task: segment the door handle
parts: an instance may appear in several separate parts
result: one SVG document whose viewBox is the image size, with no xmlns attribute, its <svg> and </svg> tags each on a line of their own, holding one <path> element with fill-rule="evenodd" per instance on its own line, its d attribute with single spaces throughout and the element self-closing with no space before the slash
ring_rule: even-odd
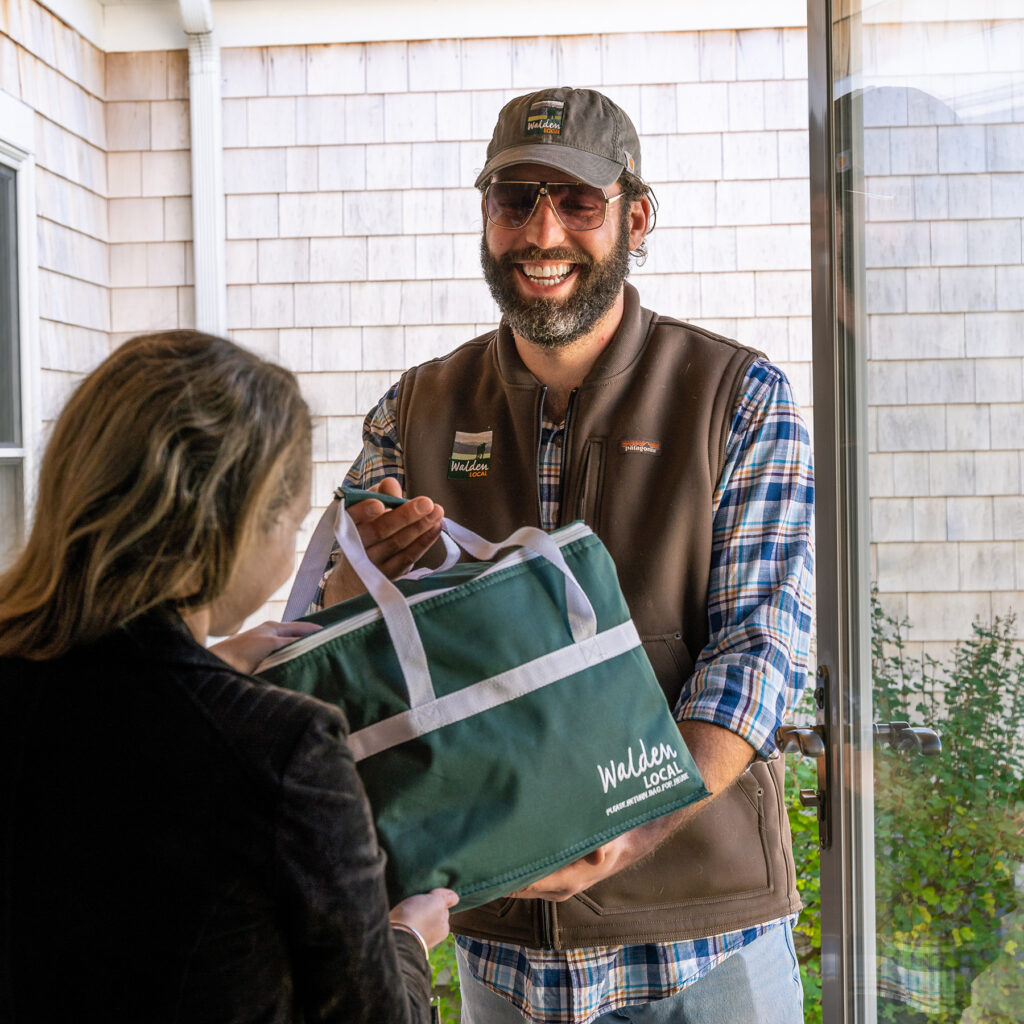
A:
<svg viewBox="0 0 1024 1024">
<path fill-rule="evenodd" d="M 819 845 L 821 849 L 829 849 L 831 845 L 831 822 L 828 805 L 828 794 L 832 776 L 832 766 L 827 755 L 827 726 L 824 721 L 830 683 L 828 667 L 822 665 L 817 669 L 814 696 L 819 715 L 819 723 L 813 726 L 782 725 L 776 730 L 775 739 L 778 750 L 783 754 L 797 754 L 811 758 L 824 758 L 824 772 L 827 781 L 824 788 L 799 790 L 799 799 L 802 806 L 816 809 L 819 829 Z M 939 755 L 942 750 L 941 738 L 937 731 L 924 726 L 912 726 L 906 721 L 873 723 L 873 737 L 875 746 L 886 746 L 898 751 L 912 752 L 927 756 Z"/>
<path fill-rule="evenodd" d="M 823 756 L 825 752 L 825 744 L 821 726 L 803 727 L 792 725 L 782 725 L 776 731 L 775 736 L 777 749 L 784 754 L 800 754 L 807 757 L 815 758 Z"/>
<path fill-rule="evenodd" d="M 912 726 L 905 720 L 873 724 L 874 741 L 877 746 L 888 746 L 893 750 L 913 752 L 928 756 L 935 756 L 942 752 L 941 736 L 934 730 L 926 727 Z"/>
<path fill-rule="evenodd" d="M 783 725 L 776 730 L 775 737 L 776 745 L 782 754 L 799 754 L 804 757 L 815 758 L 824 757 L 826 750 L 823 725 L 807 726 Z M 797 794 L 802 807 L 817 809 L 819 832 L 819 845 L 825 847 L 828 833 L 828 825 L 825 813 L 825 794 L 823 790 L 813 789 L 801 789 Z"/>
</svg>

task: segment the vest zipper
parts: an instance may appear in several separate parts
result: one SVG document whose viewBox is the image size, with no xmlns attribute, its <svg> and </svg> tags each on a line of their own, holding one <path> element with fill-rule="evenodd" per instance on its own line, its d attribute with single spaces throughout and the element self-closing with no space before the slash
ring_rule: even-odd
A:
<svg viewBox="0 0 1024 1024">
<path fill-rule="evenodd" d="M 567 518 L 565 514 L 567 481 L 569 477 L 570 463 L 572 414 L 579 388 L 573 388 L 570 393 L 567 405 L 563 431 L 563 451 L 559 485 L 559 503 L 558 522 L 559 526 L 565 525 Z"/>
<path fill-rule="evenodd" d="M 537 900 L 536 905 L 539 912 L 540 935 L 541 947 L 547 949 L 554 949 L 555 915 L 554 904 L 544 900 Z M 572 408 L 577 389 L 572 389 L 567 408 L 563 438 L 563 459 L 560 473 L 559 488 L 559 503 L 558 526 L 563 524 L 564 491 L 566 475 L 566 461 L 569 423 Z M 540 492 L 540 466 L 542 429 L 547 386 L 541 388 L 539 405 L 537 411 L 538 432 L 537 437 L 537 481 L 538 523 L 543 522 Z"/>
<path fill-rule="evenodd" d="M 555 904 L 546 900 L 537 900 L 540 906 L 541 918 L 541 936 L 542 948 L 547 949 L 554 949 L 554 930 Z"/>
<path fill-rule="evenodd" d="M 536 410 L 536 424 L 537 428 L 536 439 L 535 464 L 534 478 L 536 482 L 537 516 L 536 522 L 539 527 L 543 522 L 543 509 L 541 493 L 541 458 L 543 427 L 543 413 L 547 390 L 547 386 L 540 386 L 539 399 Z"/>
</svg>

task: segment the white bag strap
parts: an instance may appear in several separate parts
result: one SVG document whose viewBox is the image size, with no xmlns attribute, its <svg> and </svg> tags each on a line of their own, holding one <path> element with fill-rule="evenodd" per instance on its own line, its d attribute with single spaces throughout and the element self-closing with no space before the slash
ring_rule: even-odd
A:
<svg viewBox="0 0 1024 1024">
<path fill-rule="evenodd" d="M 339 501 L 336 497 L 333 502 L 325 509 L 315 528 L 301 561 L 288 597 L 283 615 L 284 621 L 292 621 L 305 614 L 314 600 L 320 580 L 327 566 L 334 542 L 335 530 Z"/>
<path fill-rule="evenodd" d="M 335 541 L 335 534 L 341 499 L 337 496 L 324 511 L 316 526 L 301 560 L 283 612 L 283 621 L 293 621 L 306 613 L 315 598 L 320 581 L 327 567 Z M 446 556 L 443 564 L 436 569 L 422 568 L 409 573 L 407 578 L 416 579 L 434 572 L 449 568 L 457 562 L 460 555 L 460 549 L 448 535 L 442 534 L 442 541 L 446 549 Z"/>
<path fill-rule="evenodd" d="M 402 593 L 373 563 L 366 553 L 357 529 L 343 506 L 339 510 L 336 537 L 342 552 L 379 606 L 404 676 L 410 707 L 416 708 L 435 699 L 427 658 L 410 606 Z M 446 519 L 443 528 L 459 546 L 478 559 L 490 560 L 502 549 L 512 546 L 527 547 L 559 569 L 565 577 L 568 623 L 574 640 L 577 644 L 596 634 L 596 616 L 591 603 L 567 564 L 557 543 L 541 530 L 530 527 L 520 528 L 502 542 L 490 543 L 468 529 Z"/>
<path fill-rule="evenodd" d="M 366 553 L 356 527 L 346 509 L 342 505 L 339 509 L 336 537 L 342 552 L 380 608 L 405 680 L 410 707 L 414 708 L 433 701 L 435 696 L 430 676 L 427 658 L 410 607 L 401 592 L 373 563 Z"/>
<path fill-rule="evenodd" d="M 565 578 L 566 600 L 568 623 L 571 634 L 577 644 L 597 633 L 596 614 L 589 599 L 567 564 L 560 548 L 550 535 L 535 527 L 521 527 L 501 542 L 489 542 L 467 528 L 446 518 L 443 521 L 443 528 L 461 548 L 477 559 L 483 561 L 494 560 L 502 549 L 515 546 L 527 548 L 546 560 L 559 569 Z"/>
<path fill-rule="evenodd" d="M 437 572 L 441 572 L 450 568 L 456 564 L 461 554 L 460 548 L 448 534 L 442 532 L 440 539 L 446 550 L 446 556 L 442 563 L 435 568 L 423 567 L 411 571 L 400 578 L 404 579 L 418 580 Z"/>
</svg>

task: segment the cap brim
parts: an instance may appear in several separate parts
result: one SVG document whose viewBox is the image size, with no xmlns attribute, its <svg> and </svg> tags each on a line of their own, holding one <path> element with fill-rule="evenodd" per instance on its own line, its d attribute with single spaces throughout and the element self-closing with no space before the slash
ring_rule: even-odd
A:
<svg viewBox="0 0 1024 1024">
<path fill-rule="evenodd" d="M 493 174 L 511 165 L 523 163 L 534 163 L 549 166 L 572 175 L 584 183 L 601 188 L 607 188 L 616 182 L 624 169 L 624 165 L 600 156 L 567 146 L 556 144 L 531 143 L 505 149 L 488 161 L 476 179 L 475 186 L 479 189 L 488 184 Z"/>
</svg>

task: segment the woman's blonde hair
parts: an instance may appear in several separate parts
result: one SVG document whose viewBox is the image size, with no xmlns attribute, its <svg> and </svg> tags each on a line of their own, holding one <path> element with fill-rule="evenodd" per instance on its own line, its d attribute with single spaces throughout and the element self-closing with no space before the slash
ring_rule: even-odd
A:
<svg viewBox="0 0 1024 1024">
<path fill-rule="evenodd" d="M 81 383 L 57 421 L 42 461 L 34 522 L 26 545 L 10 569 L 0 576 L 0 654 L 46 660 L 104 635 L 156 606 L 195 607 L 206 605 L 224 591 L 241 541 L 250 529 L 267 528 L 310 482 L 310 415 L 293 375 L 221 338 L 193 331 L 173 331 L 136 337 L 122 345 Z"/>
</svg>

